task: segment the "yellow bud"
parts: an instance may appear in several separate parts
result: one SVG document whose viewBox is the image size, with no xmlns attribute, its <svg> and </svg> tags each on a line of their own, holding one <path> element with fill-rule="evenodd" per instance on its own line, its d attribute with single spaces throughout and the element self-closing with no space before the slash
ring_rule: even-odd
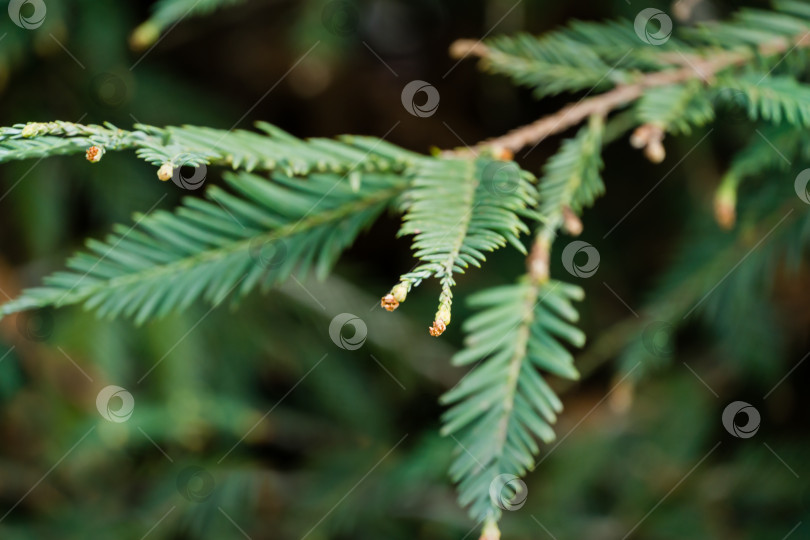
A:
<svg viewBox="0 0 810 540">
<path fill-rule="evenodd" d="M 390 293 L 381 298 L 381 306 L 385 309 L 390 312 L 395 310 L 399 307 L 399 302 L 394 296 L 394 295 Z"/>
<path fill-rule="evenodd" d="M 171 179 L 173 175 L 174 171 L 173 165 L 167 162 L 162 165 L 159 169 L 157 174 L 159 179 L 162 181 L 167 181 Z"/>
<path fill-rule="evenodd" d="M 137 51 L 145 49 L 154 43 L 160 36 L 160 28 L 152 23 L 146 22 L 137 27 L 130 36 L 130 45 L 132 49 Z"/>
<path fill-rule="evenodd" d="M 404 283 L 400 283 L 394 287 L 391 291 L 391 293 L 395 299 L 399 302 L 404 302 L 407 296 L 407 287 Z"/>
<path fill-rule="evenodd" d="M 96 163 L 100 161 L 104 152 L 103 148 L 94 145 L 88 148 L 86 152 L 86 159 L 92 163 Z"/>
<path fill-rule="evenodd" d="M 645 155 L 651 162 L 656 163 L 660 163 L 664 160 L 666 156 L 666 152 L 664 147 L 660 140 L 652 140 L 647 146 L 644 151 Z"/>
<path fill-rule="evenodd" d="M 436 320 L 430 328 L 429 326 L 429 332 L 431 336 L 435 337 L 439 337 L 444 332 L 446 328 L 446 324 L 441 320 Z"/>
</svg>

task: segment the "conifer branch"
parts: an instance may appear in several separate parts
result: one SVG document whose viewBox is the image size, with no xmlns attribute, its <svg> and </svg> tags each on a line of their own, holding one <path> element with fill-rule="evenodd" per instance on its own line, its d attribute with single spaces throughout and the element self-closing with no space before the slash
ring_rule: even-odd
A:
<svg viewBox="0 0 810 540">
<path fill-rule="evenodd" d="M 604 116 L 641 98 L 648 89 L 673 85 L 697 79 L 709 84 L 715 76 L 725 70 L 743 65 L 759 56 L 771 56 L 784 53 L 794 48 L 810 48 L 810 31 L 805 31 L 791 38 L 781 38 L 761 45 L 754 49 L 735 51 L 708 51 L 703 55 L 666 54 L 661 57 L 671 64 L 670 68 L 654 72 L 639 74 L 634 82 L 627 84 L 620 84 L 607 92 L 572 103 L 555 112 L 527 125 L 513 130 L 504 135 L 484 140 L 467 149 L 453 150 L 454 154 L 479 153 L 491 148 L 504 149 L 516 152 L 528 146 L 535 145 L 553 135 L 561 133 L 594 115 Z M 458 40 L 450 46 L 450 54 L 457 59 L 471 55 L 486 60 L 492 60 L 493 51 L 480 41 Z"/>
</svg>

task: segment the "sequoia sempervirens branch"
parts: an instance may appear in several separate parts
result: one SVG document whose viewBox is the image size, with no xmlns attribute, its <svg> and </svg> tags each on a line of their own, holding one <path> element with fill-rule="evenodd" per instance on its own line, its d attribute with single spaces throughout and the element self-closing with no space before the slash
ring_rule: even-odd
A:
<svg viewBox="0 0 810 540">
<path fill-rule="evenodd" d="M 446 151 L 447 155 L 477 154 L 487 149 L 494 149 L 516 152 L 527 146 L 535 145 L 547 138 L 579 124 L 591 115 L 605 115 L 638 99 L 650 88 L 672 85 L 696 79 L 710 83 L 716 74 L 726 69 L 740 66 L 755 57 L 786 53 L 793 49 L 810 47 L 810 31 L 806 31 L 790 39 L 782 39 L 762 45 L 756 49 L 718 52 L 709 57 L 700 56 L 666 55 L 661 57 L 679 67 L 641 74 L 635 82 L 628 84 L 621 84 L 602 94 L 567 105 L 558 111 L 534 122 L 511 131 L 504 135 L 480 142 L 468 149 Z M 475 56 L 485 60 L 495 53 L 480 41 L 468 40 L 458 40 L 450 46 L 450 56 L 460 59 Z"/>
</svg>

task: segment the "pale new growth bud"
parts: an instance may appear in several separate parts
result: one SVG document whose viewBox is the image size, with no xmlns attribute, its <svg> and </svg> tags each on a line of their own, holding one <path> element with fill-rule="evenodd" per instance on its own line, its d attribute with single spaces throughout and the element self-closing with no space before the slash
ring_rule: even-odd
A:
<svg viewBox="0 0 810 540">
<path fill-rule="evenodd" d="M 88 148 L 86 152 L 86 158 L 89 162 L 94 163 L 98 163 L 101 159 L 104 153 L 103 148 L 94 145 Z"/>
<path fill-rule="evenodd" d="M 481 41 L 466 39 L 459 39 L 452 43 L 449 49 L 449 54 L 452 58 L 461 59 L 466 57 L 471 54 L 483 57 L 487 55 L 489 50 Z"/>
<path fill-rule="evenodd" d="M 429 330 L 430 336 L 437 337 L 443 334 L 451 320 L 451 316 L 450 307 L 446 304 L 442 304 L 437 312 L 435 316 L 435 320 Z"/>
<path fill-rule="evenodd" d="M 510 161 L 514 159 L 514 154 L 512 150 L 508 148 L 501 146 L 493 146 L 492 149 L 492 153 L 494 158 L 501 161 Z"/>
<path fill-rule="evenodd" d="M 720 199 L 716 199 L 714 205 L 714 211 L 715 219 L 721 228 L 728 230 L 732 229 L 736 221 L 736 210 L 734 205 L 728 201 L 724 201 Z"/>
<path fill-rule="evenodd" d="M 394 295 L 390 293 L 381 298 L 381 306 L 388 311 L 391 312 L 398 308 L 400 303 L 394 296 Z"/>
<path fill-rule="evenodd" d="M 391 291 L 391 293 L 395 299 L 399 302 L 404 302 L 407 296 L 408 291 L 407 287 L 404 283 L 400 283 L 394 287 Z"/>
<path fill-rule="evenodd" d="M 389 312 L 393 311 L 398 308 L 399 304 L 406 300 L 408 289 L 407 284 L 403 283 L 400 283 L 393 287 L 391 291 L 381 299 L 381 306 Z"/>
<path fill-rule="evenodd" d="M 174 172 L 174 168 L 172 164 L 167 162 L 167 163 L 162 164 L 157 173 L 158 178 L 162 181 L 167 181 L 171 179 Z"/>
<path fill-rule="evenodd" d="M 713 205 L 714 209 L 714 216 L 717 223 L 724 229 L 729 230 L 733 228 L 736 221 L 736 183 L 733 177 L 728 177 L 721 185 L 716 192 Z"/>
<path fill-rule="evenodd" d="M 654 124 L 644 124 L 636 129 L 631 136 L 630 141 L 631 146 L 638 149 L 644 149 L 645 156 L 653 163 L 661 163 L 665 158 L 666 154 L 665 149 L 662 143 L 665 133 L 662 127 Z"/>
<path fill-rule="evenodd" d="M 446 329 L 446 324 L 441 320 L 436 319 L 429 329 L 430 336 L 437 337 L 441 336 Z"/>
<path fill-rule="evenodd" d="M 497 525 L 494 521 L 488 521 L 483 530 L 479 540 L 500 540 L 501 536 L 500 530 Z"/>
<path fill-rule="evenodd" d="M 137 51 L 145 49 L 154 43 L 160 36 L 160 27 L 148 22 L 140 25 L 134 30 L 130 37 L 130 45 L 132 49 Z"/>
<path fill-rule="evenodd" d="M 632 134 L 630 138 L 630 142 L 631 146 L 637 149 L 643 148 L 647 145 L 649 138 L 649 125 L 642 125 L 637 128 Z"/>
<path fill-rule="evenodd" d="M 652 140 L 646 147 L 644 151 L 645 155 L 651 162 L 656 163 L 660 163 L 664 160 L 666 156 L 666 152 L 664 146 L 660 140 Z"/>
</svg>

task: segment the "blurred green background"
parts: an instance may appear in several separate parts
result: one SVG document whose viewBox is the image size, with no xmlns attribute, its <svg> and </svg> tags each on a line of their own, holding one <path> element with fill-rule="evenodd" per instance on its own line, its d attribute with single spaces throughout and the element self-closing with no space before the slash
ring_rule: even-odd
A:
<svg viewBox="0 0 810 540">
<path fill-rule="evenodd" d="M 439 437 L 439 395 L 463 375 L 448 362 L 462 340 L 458 323 L 439 340 L 427 334 L 439 287 L 425 283 L 393 315 L 379 309 L 379 298 L 413 262 L 407 239 L 395 239 L 399 217 L 386 216 L 348 252 L 332 277 L 321 283 L 301 277 L 266 296 L 254 296 L 237 308 L 201 306 L 137 329 L 128 321 L 99 321 L 75 307 L 0 320 L 0 539 L 450 539 L 477 538 L 478 528 L 458 506 L 446 470 L 456 443 Z M 605 157 L 607 194 L 585 217 L 585 240 L 598 240 L 602 266 L 594 279 L 580 280 L 589 295 L 581 308 L 590 343 L 581 354 L 582 383 L 564 388 L 565 411 L 557 427 L 558 443 L 544 449 L 537 470 L 527 478 L 528 497 L 522 509 L 505 513 L 504 539 L 810 538 L 808 398 L 801 390 L 810 373 L 810 362 L 797 366 L 809 348 L 806 267 L 790 279 L 779 274 L 765 306 L 755 303 L 712 326 L 695 317 L 678 335 L 658 334 L 642 310 L 667 267 L 678 260 L 681 245 L 718 228 L 710 219 L 711 194 L 732 151 L 745 141 L 744 120 L 731 111 L 721 118 L 707 143 L 679 161 L 704 133 L 667 141 L 668 159 L 655 167 L 623 141 L 610 145 Z M 375 135 L 419 152 L 470 144 L 533 120 L 581 96 L 560 96 L 539 103 L 501 78 L 481 74 L 471 59 L 458 63 L 446 54 L 452 40 L 526 30 L 539 33 L 579 19 L 633 18 L 645 5 L 623 0 L 564 3 L 538 0 L 360 1 L 336 20 L 325 1 L 252 0 L 210 16 L 182 20 L 149 50 L 131 50 L 129 34 L 149 16 L 151 2 L 47 1 L 47 17 L 36 31 L 17 28 L 0 9 L 0 124 L 57 119 L 93 123 L 191 124 L 243 129 L 262 119 L 302 137 L 357 133 Z M 0 166 L 0 291 L 11 298 L 55 269 L 88 237 L 101 237 L 115 222 L 130 223 L 132 212 L 173 207 L 185 193 L 130 154 L 109 153 L 95 166 L 76 156 L 15 163 Z M 457 295 L 515 279 L 525 263 L 515 250 L 505 250 L 460 280 Z M 433 83 L 442 97 L 437 115 L 418 119 L 400 105 L 401 88 L 415 78 Z M 734 400 L 748 401 L 762 414 L 760 430 L 749 439 L 732 437 L 721 425 L 722 410 Z M 329 322 L 340 313 L 354 313 L 368 328 L 367 342 L 357 350 L 342 350 L 329 339 Z M 96 408 L 96 397 L 109 384 L 125 388 L 134 397 L 134 412 L 126 422 L 107 422 Z M 663 339 L 639 369 L 620 360 L 628 338 Z M 535 173 L 559 143 L 553 139 L 517 160 Z M 692 16 L 724 17 L 735 4 L 703 1 Z M 669 176 L 609 237 L 601 238 L 665 173 Z M 454 306 L 454 323 L 467 313 L 462 300 Z M 211 167 L 206 182 L 218 183 L 220 171 Z"/>
</svg>

